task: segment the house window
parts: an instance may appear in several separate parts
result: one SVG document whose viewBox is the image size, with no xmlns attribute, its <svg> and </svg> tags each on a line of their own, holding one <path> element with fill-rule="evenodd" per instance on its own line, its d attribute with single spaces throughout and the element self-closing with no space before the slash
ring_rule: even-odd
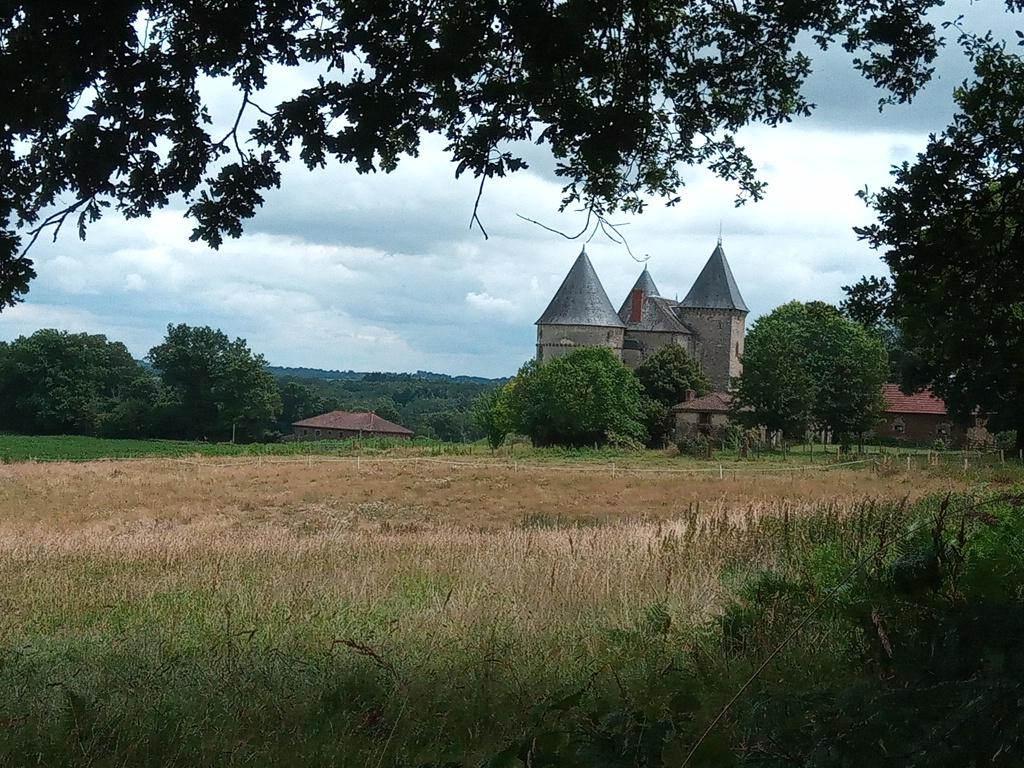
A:
<svg viewBox="0 0 1024 768">
<path fill-rule="evenodd" d="M 894 434 L 900 435 L 904 433 L 905 429 L 905 425 L 902 419 L 898 419 L 893 422 L 892 426 L 892 430 Z"/>
<path fill-rule="evenodd" d="M 698 423 L 702 425 L 710 425 L 712 422 L 712 413 L 698 413 Z"/>
<path fill-rule="evenodd" d="M 937 427 L 936 431 L 938 436 L 943 438 L 948 437 L 950 429 L 949 424 L 945 423 L 940 423 Z"/>
<path fill-rule="evenodd" d="M 319 430 L 315 430 L 315 437 L 319 438 L 321 435 L 321 431 Z"/>
</svg>

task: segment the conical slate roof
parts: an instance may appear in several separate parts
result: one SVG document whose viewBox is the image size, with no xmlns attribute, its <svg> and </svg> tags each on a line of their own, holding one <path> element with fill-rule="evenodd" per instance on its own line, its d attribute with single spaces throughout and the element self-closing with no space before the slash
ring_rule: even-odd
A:
<svg viewBox="0 0 1024 768">
<path fill-rule="evenodd" d="M 656 297 L 660 296 L 657 288 L 647 268 L 645 267 L 633 287 L 627 295 L 618 313 L 619 317 L 625 322 L 629 315 L 633 292 L 637 290 L 642 290 L 645 298 L 650 297 Z"/>
<path fill-rule="evenodd" d="M 748 308 L 743 300 L 726 258 L 720 241 L 711 256 L 700 273 L 689 292 L 680 304 L 681 307 L 725 309 L 749 312 Z"/>
<path fill-rule="evenodd" d="M 605 291 L 585 251 L 582 251 L 544 312 L 536 322 L 537 325 L 576 325 L 610 327 L 625 327 L 615 312 Z"/>
<path fill-rule="evenodd" d="M 645 296 L 660 296 L 658 290 L 648 269 L 645 267 L 634 285 L 632 290 L 640 289 L 644 292 Z"/>
</svg>

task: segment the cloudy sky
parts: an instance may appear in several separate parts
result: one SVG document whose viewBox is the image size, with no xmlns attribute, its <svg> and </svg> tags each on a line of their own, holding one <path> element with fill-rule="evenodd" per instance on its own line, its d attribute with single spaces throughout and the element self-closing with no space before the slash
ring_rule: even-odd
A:
<svg viewBox="0 0 1024 768">
<path fill-rule="evenodd" d="M 124 342 L 139 358 L 160 341 L 168 323 L 208 324 L 245 338 L 273 364 L 356 370 L 433 371 L 491 376 L 510 375 L 533 353 L 536 321 L 581 248 L 517 217 L 518 213 L 569 232 L 581 228 L 581 214 L 557 214 L 560 192 L 547 157 L 531 154 L 532 169 L 488 184 L 480 212 L 491 239 L 468 227 L 476 186 L 472 179 L 457 180 L 438 140 L 426 139 L 419 158 L 405 160 L 394 174 L 362 176 L 340 165 L 310 174 L 301 166 L 287 167 L 281 189 L 272 193 L 244 236 L 215 251 L 188 241 L 191 225 L 179 206 L 133 222 L 110 216 L 93 226 L 84 244 L 68 230 L 54 243 L 40 242 L 33 253 L 39 275 L 24 304 L 0 314 L 0 340 L 48 327 L 100 333 Z M 740 136 L 769 185 L 766 200 L 734 208 L 735 188 L 700 170 L 690 170 L 680 204 L 670 209 L 656 203 L 641 216 L 621 219 L 635 255 L 649 255 L 649 267 L 663 295 L 684 295 L 713 248 L 721 225 L 725 250 L 753 318 L 790 299 L 839 301 L 842 286 L 882 269 L 877 255 L 857 240 L 851 228 L 871 220 L 856 191 L 885 185 L 891 165 L 914 158 L 930 131 L 942 130 L 952 112 L 951 91 L 969 72 L 954 44 L 941 57 L 934 82 L 913 105 L 877 111 L 878 94 L 857 76 L 842 53 L 818 60 L 808 93 L 820 107 L 813 117 L 777 129 L 751 128 Z M 616 309 L 642 268 L 620 245 L 596 237 L 586 248 Z M 965 12 L 972 27 L 996 28 L 1008 24 L 998 3 L 985 0 L 935 14 L 937 22 Z M 226 119 L 238 100 L 224 84 L 210 84 L 209 99 Z M 282 96 L 302 86 L 301 72 L 284 72 L 273 80 Z"/>
</svg>

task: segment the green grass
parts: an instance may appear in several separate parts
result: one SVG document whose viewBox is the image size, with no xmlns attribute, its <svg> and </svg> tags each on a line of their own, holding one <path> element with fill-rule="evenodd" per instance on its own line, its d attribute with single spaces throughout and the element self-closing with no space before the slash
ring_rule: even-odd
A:
<svg viewBox="0 0 1024 768">
<path fill-rule="evenodd" d="M 592 448 L 533 447 L 527 443 L 517 442 L 493 451 L 484 443 L 447 443 L 421 438 L 406 441 L 382 439 L 308 441 L 267 444 L 212 443 L 192 441 L 116 439 L 81 436 L 32 436 L 0 434 L 0 462 L 23 461 L 88 461 L 106 459 L 212 457 L 297 456 L 384 456 L 471 457 L 483 460 L 555 463 L 566 462 L 616 463 L 626 466 L 676 467 L 698 460 L 677 456 L 663 450 L 635 451 L 608 447 Z M 761 465 L 781 465 L 797 463 L 849 462 L 865 458 L 903 457 L 910 455 L 915 462 L 922 463 L 931 452 L 866 445 L 864 453 L 839 454 L 835 446 L 809 448 L 805 445 L 794 447 L 784 454 L 779 451 L 754 452 L 745 457 L 730 449 L 715 451 L 712 463 L 727 462 L 757 463 Z M 951 464 L 962 460 L 964 454 L 955 450 L 938 454 L 943 462 Z M 987 454 L 987 462 L 998 460 L 998 454 Z M 979 455 L 971 453 L 972 462 L 981 459 Z"/>
</svg>

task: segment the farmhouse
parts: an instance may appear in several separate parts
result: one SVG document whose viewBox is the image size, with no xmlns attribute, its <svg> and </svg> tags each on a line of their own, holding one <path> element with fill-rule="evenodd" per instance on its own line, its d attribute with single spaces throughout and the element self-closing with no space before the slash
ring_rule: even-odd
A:
<svg viewBox="0 0 1024 768">
<path fill-rule="evenodd" d="M 675 424 L 676 437 L 691 436 L 698 433 L 719 438 L 728 425 L 732 398 L 727 392 L 712 392 L 702 397 L 697 397 L 693 391 L 687 393 L 686 399 L 672 408 Z"/>
<path fill-rule="evenodd" d="M 662 347 L 672 344 L 681 346 L 698 361 L 715 391 L 727 392 L 732 379 L 740 376 L 746 318 L 748 311 L 719 242 L 683 300 L 678 301 L 661 296 L 651 274 L 645 267 L 619 309 L 615 311 L 585 251 L 581 252 L 544 312 L 537 321 L 537 361 L 544 362 L 564 355 L 580 347 L 608 347 L 629 366 L 636 367 Z"/>
<path fill-rule="evenodd" d="M 294 437 L 301 440 L 322 439 L 339 439 L 369 437 L 383 437 L 399 439 L 409 439 L 414 435 L 411 430 L 384 419 L 372 412 L 358 412 L 335 411 L 296 422 L 292 425 Z"/>
<path fill-rule="evenodd" d="M 875 436 L 880 439 L 914 445 L 930 445 L 938 441 L 951 446 L 982 446 L 992 444 L 993 438 L 986 428 L 982 417 L 976 415 L 967 423 L 957 422 L 950 416 L 945 402 L 928 389 L 909 395 L 904 394 L 897 384 L 886 384 L 883 388 L 884 408 L 883 419 L 875 431 Z"/>
</svg>

